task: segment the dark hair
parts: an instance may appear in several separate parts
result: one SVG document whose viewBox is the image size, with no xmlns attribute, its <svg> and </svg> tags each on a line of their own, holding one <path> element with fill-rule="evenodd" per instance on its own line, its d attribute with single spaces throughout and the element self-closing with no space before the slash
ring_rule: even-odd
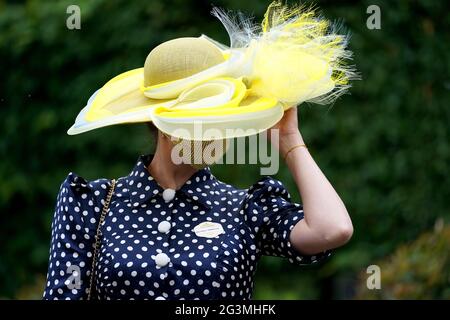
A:
<svg viewBox="0 0 450 320">
<path fill-rule="evenodd" d="M 150 150 L 149 150 L 151 154 L 154 154 L 156 150 L 158 139 L 158 133 L 159 131 L 155 125 L 151 122 L 146 122 L 146 125 L 150 132 L 150 146 L 151 144 Z"/>
<path fill-rule="evenodd" d="M 151 122 L 146 122 L 146 124 L 151 134 L 154 141 L 156 142 L 158 138 L 158 130 L 155 125 Z"/>
</svg>

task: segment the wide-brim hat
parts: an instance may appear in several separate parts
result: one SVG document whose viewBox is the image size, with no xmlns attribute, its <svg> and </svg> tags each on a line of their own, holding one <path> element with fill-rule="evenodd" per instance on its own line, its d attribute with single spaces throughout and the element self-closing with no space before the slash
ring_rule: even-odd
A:
<svg viewBox="0 0 450 320">
<path fill-rule="evenodd" d="M 346 50 L 347 36 L 335 34 L 335 29 L 329 22 L 316 16 L 314 12 L 303 7 L 286 7 L 277 1 L 269 6 L 261 26 L 252 25 L 241 13 L 238 19 L 215 7 L 212 12 L 222 22 L 229 34 L 231 43 L 229 47 L 206 36 L 179 38 L 165 42 L 154 48 L 147 57 L 144 67 L 125 72 L 113 78 L 93 94 L 67 133 L 72 135 L 111 125 L 127 123 L 152 122 L 162 132 L 175 137 L 192 140 L 206 140 L 231 138 L 255 134 L 270 128 L 281 119 L 286 109 L 306 101 L 318 103 L 330 103 L 349 88 L 349 80 L 355 77 L 354 71 L 343 63 L 352 55 Z"/>
</svg>

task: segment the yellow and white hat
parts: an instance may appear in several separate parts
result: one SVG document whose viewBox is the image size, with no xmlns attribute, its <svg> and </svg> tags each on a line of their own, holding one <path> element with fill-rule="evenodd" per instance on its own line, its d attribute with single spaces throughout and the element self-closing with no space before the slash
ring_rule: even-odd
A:
<svg viewBox="0 0 450 320">
<path fill-rule="evenodd" d="M 333 25 L 316 15 L 315 11 L 301 6 L 289 7 L 274 1 L 267 9 L 261 26 L 255 25 L 241 14 L 234 16 L 215 7 L 212 12 L 224 25 L 230 37 L 230 48 L 206 36 L 179 38 L 162 43 L 151 51 L 145 62 L 144 67 L 125 72 L 113 78 L 93 94 L 77 117 L 73 126 L 67 132 L 72 135 L 111 125 L 124 123 L 153 122 L 158 129 L 171 136 L 191 140 L 206 140 L 231 138 L 253 134 L 266 130 L 278 122 L 286 109 L 304 102 L 311 102 L 323 104 L 332 102 L 349 88 L 349 81 L 357 76 L 350 66 L 345 65 L 345 61 L 351 58 L 351 52 L 346 49 L 348 36 L 337 34 Z M 201 124 L 201 133 L 196 129 Z"/>
</svg>

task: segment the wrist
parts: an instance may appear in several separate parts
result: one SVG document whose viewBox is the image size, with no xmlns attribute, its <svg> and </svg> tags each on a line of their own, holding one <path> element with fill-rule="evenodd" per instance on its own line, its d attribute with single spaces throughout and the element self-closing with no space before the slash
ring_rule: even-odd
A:
<svg viewBox="0 0 450 320">
<path fill-rule="evenodd" d="M 279 151 L 283 156 L 293 147 L 297 145 L 305 144 L 303 139 L 299 131 L 297 129 L 297 132 L 294 132 L 287 134 L 280 135 L 280 138 Z"/>
</svg>

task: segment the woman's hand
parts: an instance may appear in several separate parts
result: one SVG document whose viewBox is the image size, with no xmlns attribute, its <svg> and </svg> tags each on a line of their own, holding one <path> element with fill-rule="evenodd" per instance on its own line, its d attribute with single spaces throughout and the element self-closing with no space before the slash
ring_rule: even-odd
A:
<svg viewBox="0 0 450 320">
<path fill-rule="evenodd" d="M 286 110 L 281 120 L 270 129 L 268 131 L 268 138 L 271 142 L 279 151 L 284 158 L 287 151 L 293 146 L 301 144 L 304 144 L 303 139 L 299 130 L 297 114 L 297 107 L 292 107 Z M 271 138 L 273 130 L 278 130 L 279 137 L 277 141 L 273 141 Z"/>
</svg>

